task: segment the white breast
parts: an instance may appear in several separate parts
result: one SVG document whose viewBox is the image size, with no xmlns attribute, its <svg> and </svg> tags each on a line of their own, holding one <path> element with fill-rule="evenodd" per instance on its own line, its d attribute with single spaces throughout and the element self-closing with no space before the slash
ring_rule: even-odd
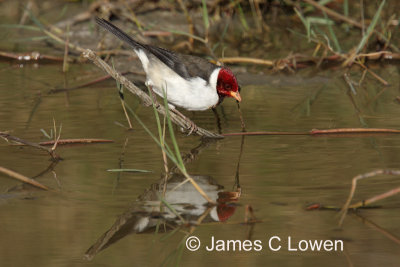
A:
<svg viewBox="0 0 400 267">
<path fill-rule="evenodd" d="M 147 55 L 143 51 L 139 49 L 135 51 L 141 61 L 147 76 L 146 84 L 152 87 L 155 93 L 163 97 L 163 91 L 165 90 L 168 102 L 173 105 L 193 111 L 199 111 L 209 109 L 218 103 L 219 97 L 216 90 L 217 80 L 220 68 L 216 68 L 212 73 L 209 82 L 199 77 L 186 80 L 179 75 L 154 56 L 149 59 Z"/>
</svg>

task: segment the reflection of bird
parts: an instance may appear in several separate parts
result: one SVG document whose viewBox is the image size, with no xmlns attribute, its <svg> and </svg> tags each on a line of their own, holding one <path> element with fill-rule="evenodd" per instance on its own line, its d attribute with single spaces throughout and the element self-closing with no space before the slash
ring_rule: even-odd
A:
<svg viewBox="0 0 400 267">
<path fill-rule="evenodd" d="M 222 185 L 217 184 L 210 176 L 194 175 L 191 176 L 193 179 L 212 200 L 218 203 L 218 205 L 209 207 L 207 200 L 195 189 L 191 183 L 183 183 L 187 178 L 182 175 L 174 174 L 167 182 L 164 200 L 174 208 L 175 213 L 168 209 L 163 209 L 162 213 L 157 216 L 157 220 L 151 219 L 144 224 L 136 223 L 135 230 L 137 233 L 141 232 L 150 227 L 154 227 L 154 222 L 161 218 L 173 225 L 180 225 L 182 222 L 176 212 L 183 218 L 190 223 L 195 223 L 202 215 L 207 214 L 202 222 L 219 221 L 225 221 L 234 213 L 236 206 L 229 203 L 233 199 L 220 199 L 221 194 L 225 196 Z M 164 186 L 163 182 L 154 185 L 137 199 L 143 203 L 142 212 L 145 210 L 150 213 L 161 212 L 159 204 L 159 195 Z"/>
<path fill-rule="evenodd" d="M 241 102 L 241 97 L 239 93 L 239 87 L 236 78 L 230 69 L 213 64 L 202 58 L 194 56 L 180 54 L 158 47 L 140 43 L 134 40 L 119 28 L 104 19 L 96 18 L 97 23 L 131 46 L 141 61 L 147 77 L 146 84 L 154 90 L 161 98 L 165 94 L 170 105 L 181 107 L 188 110 L 195 111 L 205 110 L 216 106 L 226 97 L 232 97 Z"/>
<path fill-rule="evenodd" d="M 173 209 L 160 205 L 160 197 L 162 193 L 164 185 L 164 179 L 158 183 L 154 184 L 139 197 L 138 201 L 134 207 L 119 217 L 111 228 L 104 233 L 87 251 L 85 255 L 86 259 L 91 259 L 98 253 L 127 235 L 134 233 L 154 233 L 155 229 L 160 225 L 160 233 L 162 230 L 169 231 L 184 224 L 183 219 L 190 225 L 197 225 L 198 223 L 215 222 L 223 222 L 229 219 L 235 212 L 237 206 L 227 201 L 233 200 L 224 197 L 223 202 L 220 201 L 220 196 L 223 191 L 223 187 L 215 182 L 210 176 L 191 176 L 213 201 L 217 202 L 218 206 L 209 206 L 208 203 L 194 187 L 189 183 L 182 183 L 186 180 L 186 176 L 174 174 L 168 181 L 164 200 Z"/>
</svg>

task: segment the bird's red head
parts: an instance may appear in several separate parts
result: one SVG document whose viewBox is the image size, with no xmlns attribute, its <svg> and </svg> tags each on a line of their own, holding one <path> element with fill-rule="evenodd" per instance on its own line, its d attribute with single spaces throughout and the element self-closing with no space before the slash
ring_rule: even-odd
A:
<svg viewBox="0 0 400 267">
<path fill-rule="evenodd" d="M 230 69 L 224 68 L 222 68 L 219 72 L 218 78 L 217 81 L 217 91 L 219 95 L 225 97 L 232 97 L 236 99 L 236 100 L 240 102 L 241 101 L 241 97 L 239 93 L 240 88 L 237 82 L 236 78 Z"/>
</svg>

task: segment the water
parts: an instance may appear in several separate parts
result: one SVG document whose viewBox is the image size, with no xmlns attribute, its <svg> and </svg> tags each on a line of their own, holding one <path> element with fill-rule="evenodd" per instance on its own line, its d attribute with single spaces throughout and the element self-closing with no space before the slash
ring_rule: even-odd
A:
<svg viewBox="0 0 400 267">
<path fill-rule="evenodd" d="M 181 257 L 174 253 L 186 236 L 181 231 L 171 235 L 171 229 L 154 234 L 154 228 L 139 234 L 132 230 L 135 220 L 121 234 L 120 239 L 104 249 L 93 254 L 90 262 L 83 256 L 116 223 L 125 218 L 140 218 L 149 216 L 154 220 L 162 219 L 176 226 L 182 224 L 172 214 L 166 216 L 144 191 L 159 183 L 164 168 L 161 153 L 157 146 L 134 120 L 134 131 L 127 131 L 114 122 L 126 124 L 114 82 L 105 82 L 94 86 L 65 93 L 47 94 L 51 89 L 78 84 L 96 70 L 92 65 L 72 65 L 67 77 L 63 76 L 60 65 L 20 66 L 2 61 L 0 88 L 0 129 L 27 140 L 36 142 L 46 140 L 40 128 L 49 133 L 53 126 L 53 117 L 58 126 L 62 124 L 61 138 L 101 138 L 113 140 L 113 143 L 57 147 L 57 152 L 63 159 L 35 179 L 54 189 L 51 193 L 18 186 L 18 182 L 1 174 L 0 223 L 0 257 L 3 266 L 52 266 L 90 265 L 99 266 L 151 265 L 179 261 L 184 265 L 238 264 L 248 266 L 272 264 L 301 266 L 318 265 L 393 266 L 400 261 L 398 244 L 387 237 L 385 230 L 398 237 L 400 232 L 399 197 L 395 196 L 377 203 L 381 208 L 362 210 L 347 217 L 342 228 L 338 227 L 338 217 L 335 211 L 305 211 L 307 205 L 315 202 L 333 206 L 342 206 L 349 192 L 352 176 L 378 169 L 399 168 L 400 135 L 340 136 L 249 136 L 244 138 L 240 161 L 239 176 L 242 193 L 239 201 L 224 212 L 228 219 L 223 223 L 217 223 L 216 208 L 208 214 L 201 225 L 193 229 L 191 235 L 197 236 L 203 244 L 199 251 L 191 252 L 183 248 Z M 397 95 L 398 67 L 387 65 L 374 70 L 393 85 L 385 87 L 368 76 L 355 95 L 351 95 L 340 71 L 303 70 L 294 75 L 275 74 L 260 76 L 241 74 L 243 100 L 241 107 L 248 131 L 308 131 L 315 128 L 322 129 L 349 127 L 398 128 L 399 123 Z M 178 141 L 182 152 L 196 155 L 187 166 L 189 173 L 203 177 L 215 185 L 210 187 L 214 195 L 219 191 L 233 191 L 240 152 L 242 137 L 230 137 L 198 147 L 202 143 L 198 137 L 179 134 Z M 30 177 L 36 176 L 52 165 L 48 155 L 32 148 L 12 146 L 3 141 L 0 146 L 0 165 Z M 354 200 L 361 200 L 397 187 L 399 183 L 398 177 L 377 176 L 360 182 Z M 223 240 L 262 240 L 263 251 L 208 252 L 205 248 L 213 237 Z M 344 240 L 344 251 L 335 252 L 287 251 L 287 240 L 290 235 L 293 245 L 300 240 Z M 227 98 L 218 110 L 223 133 L 240 132 L 240 122 L 236 104 Z M 152 110 L 140 106 L 134 97 L 128 96 L 127 101 L 152 131 L 156 132 Z M 186 113 L 202 127 L 216 131 L 215 117 L 211 111 Z M 205 209 L 192 204 L 175 200 L 175 208 L 189 211 L 185 215 L 196 221 Z M 105 170 L 122 167 L 151 170 L 151 173 L 113 173 Z M 246 205 L 250 204 L 259 223 L 244 225 Z M 267 246 L 271 236 L 281 237 L 282 250 L 274 252 Z M 354 81 L 360 76 L 360 71 L 354 71 Z M 135 202 L 140 195 L 147 202 Z"/>
<path fill-rule="evenodd" d="M 56 151 L 64 160 L 54 163 L 47 154 L 34 148 L 12 145 L 0 139 L 0 165 L 37 180 L 53 190 L 46 192 L 22 184 L 0 173 L 0 266 L 155 266 L 164 265 L 199 266 L 257 266 L 262 265 L 285 266 L 397 266 L 400 261 L 400 236 L 399 195 L 374 203 L 374 208 L 360 210 L 347 216 L 342 227 L 338 227 L 339 217 L 336 210 L 307 211 L 306 207 L 313 202 L 340 208 L 345 203 L 353 176 L 379 169 L 400 169 L 400 135 L 358 135 L 324 136 L 294 135 L 232 136 L 216 141 L 204 143 L 198 136 L 186 136 L 175 129 L 181 151 L 187 160 L 186 169 L 218 205 L 209 207 L 189 183 L 172 191 L 184 178 L 178 174 L 171 175 L 167 185 L 167 201 L 174 211 L 165 206 L 160 210 L 159 198 L 164 184 L 164 165 L 160 149 L 133 118 L 133 132 L 118 125 L 127 125 L 114 80 L 66 92 L 50 93 L 55 89 L 74 87 L 105 75 L 92 64 L 71 64 L 69 72 L 64 76 L 61 64 L 23 64 L 2 60 L 0 64 L 0 130 L 32 142 L 48 141 L 42 130 L 51 135 L 54 121 L 58 128 L 62 125 L 61 138 L 99 138 L 113 140 L 113 143 L 59 146 Z M 361 86 L 357 86 L 364 70 L 354 66 L 349 70 L 339 67 L 321 68 L 309 67 L 289 74 L 269 72 L 257 65 L 232 66 L 242 87 L 241 108 L 247 131 L 307 132 L 313 129 L 359 127 L 399 129 L 399 65 L 394 64 L 369 64 L 369 68 L 390 84 L 385 86 L 367 73 Z M 287 31 L 293 15 L 288 14 L 282 23 L 271 24 L 266 36 L 253 36 L 243 43 L 240 30 L 225 40 L 240 47 L 219 47 L 216 54 L 237 55 L 272 59 L 286 57 L 290 51 L 311 54 L 312 44 Z M 22 37 L 39 36 L 38 32 L 9 30 L 2 32 L 1 51 L 40 51 L 45 54 L 54 54 L 53 46 L 48 53 L 41 42 L 15 41 Z M 381 175 L 360 181 L 353 203 L 399 187 L 399 177 Z M 169 12 L 147 11 L 136 15 L 144 25 L 156 30 L 160 24 L 186 32 L 187 28 L 185 16 L 171 16 Z M 230 98 L 217 108 L 223 133 L 236 133 L 242 130 L 236 103 Z M 303 240 L 343 240 L 343 251 L 289 251 L 288 239 L 292 250 Z M 126 101 L 153 133 L 157 132 L 153 111 L 141 106 L 137 98 L 126 93 Z M 185 112 L 197 125 L 212 131 L 219 131 L 213 111 L 199 112 Z M 343 50 L 348 51 L 360 42 L 360 31 L 335 27 Z M 18 23 L 22 10 L 18 1 L 4 1 L 2 23 Z M 213 238 L 220 243 L 235 240 L 252 242 L 250 251 L 231 246 L 228 251 L 208 251 Z M 58 21 L 66 11 L 54 0 L 42 6 L 44 21 Z M 85 47 L 97 44 L 90 38 L 96 31 L 80 31 L 83 23 L 70 30 L 78 35 L 70 38 Z M 200 250 L 192 252 L 184 247 L 187 236 L 197 236 L 201 242 Z M 141 169 L 151 171 L 147 173 L 119 173 L 106 171 L 117 168 Z M 137 60 L 120 57 L 115 63 L 118 69 L 125 71 L 124 62 L 131 66 Z M 365 18 L 372 18 L 378 5 L 365 3 Z M 355 83 L 356 94 L 352 93 L 343 77 L 345 71 Z M 68 13 L 77 14 L 87 6 L 68 4 Z M 143 76 L 128 76 L 141 84 Z M 387 10 L 397 10 L 393 0 Z M 237 177 L 242 194 L 237 196 Z M 241 21 L 231 22 L 241 30 Z M 295 31 L 305 33 L 302 26 Z"/>
</svg>

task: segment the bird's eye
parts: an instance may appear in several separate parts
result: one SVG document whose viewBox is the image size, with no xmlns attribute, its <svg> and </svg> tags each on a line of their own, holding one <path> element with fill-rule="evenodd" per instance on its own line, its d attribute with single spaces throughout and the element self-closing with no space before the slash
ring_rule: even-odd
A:
<svg viewBox="0 0 400 267">
<path fill-rule="evenodd" d="M 232 88 L 231 84 L 226 84 L 225 88 L 229 90 Z"/>
</svg>

